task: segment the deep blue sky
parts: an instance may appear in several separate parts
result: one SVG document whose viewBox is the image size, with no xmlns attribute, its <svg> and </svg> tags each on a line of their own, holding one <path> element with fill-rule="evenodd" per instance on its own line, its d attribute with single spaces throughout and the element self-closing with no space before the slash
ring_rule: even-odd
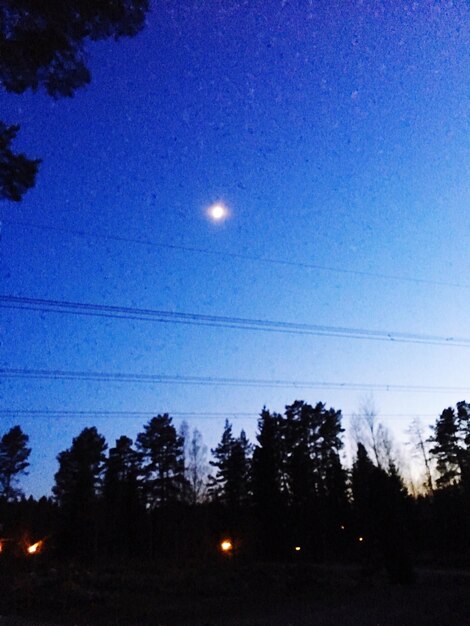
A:
<svg viewBox="0 0 470 626">
<path fill-rule="evenodd" d="M 23 126 L 16 147 L 44 159 L 37 184 L 20 205 L 3 203 L 1 218 L 152 241 L 462 284 L 460 288 L 368 277 L 79 237 L 3 224 L 0 252 L 1 293 L 25 296 L 396 331 L 470 336 L 470 212 L 468 117 L 470 62 L 469 12 L 465 2 L 288 2 L 181 1 L 153 3 L 145 30 L 134 39 L 88 45 L 93 82 L 69 100 L 54 101 L 41 94 L 0 95 L 1 119 Z M 470 363 L 469 349 L 261 333 L 1 310 L 1 366 L 11 367 L 444 386 L 467 386 Z M 258 413 L 264 404 L 276 411 L 296 399 L 323 401 L 348 414 L 358 410 L 365 393 L 352 391 L 98 384 L 0 380 L 0 409 L 187 411 Z M 13 413 L 2 421 L 2 432 L 18 421 L 30 436 L 33 449 L 31 475 L 23 481 L 26 491 L 37 495 L 49 491 L 56 466 L 55 457 L 84 426 L 96 423 L 111 444 L 120 433 L 135 437 L 145 419 L 19 418 Z M 373 399 L 385 422 L 400 438 L 413 413 L 430 423 L 443 408 L 466 395 L 447 392 L 428 394 L 376 392 Z M 224 419 L 192 419 L 210 447 L 219 439 Z M 231 218 L 218 226 L 206 219 L 205 208 L 219 198 L 231 208 Z M 254 437 L 256 417 L 236 421 Z"/>
</svg>

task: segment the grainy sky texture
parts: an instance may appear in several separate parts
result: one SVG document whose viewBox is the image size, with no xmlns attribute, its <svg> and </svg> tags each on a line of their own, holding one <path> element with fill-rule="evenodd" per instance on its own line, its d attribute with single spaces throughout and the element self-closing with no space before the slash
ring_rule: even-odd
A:
<svg viewBox="0 0 470 626">
<path fill-rule="evenodd" d="M 37 184 L 20 205 L 3 202 L 0 270 L 1 294 L 47 299 L 374 330 L 392 336 L 388 341 L 286 334 L 239 329 L 1 309 L 1 368 L 15 368 L 388 385 L 426 386 L 427 392 L 375 389 L 373 402 L 399 439 L 414 414 L 430 424 L 444 407 L 469 397 L 470 348 L 397 342 L 393 332 L 470 337 L 470 184 L 468 118 L 470 63 L 469 9 L 465 1 L 306 1 L 218 2 L 181 0 L 153 3 L 145 30 L 134 39 L 88 45 L 93 82 L 69 100 L 53 101 L 42 94 L 0 95 L 2 119 L 22 126 L 16 147 L 43 160 Z M 256 417 L 263 405 L 278 411 L 293 400 L 322 401 L 348 415 L 358 410 L 368 391 L 357 389 L 285 388 L 44 380 L 0 378 L 1 432 L 18 422 L 30 436 L 33 449 L 31 475 L 22 482 L 27 493 L 49 493 L 56 465 L 55 457 L 84 426 L 96 424 L 111 445 L 121 433 L 134 437 L 151 414 L 165 411 L 202 413 L 187 420 L 201 430 L 209 447 L 220 438 L 225 413 L 249 413 L 234 423 L 254 437 Z M 19 410 L 90 411 L 142 411 L 142 417 L 24 416 Z M 219 199 L 231 209 L 229 218 L 218 224 L 207 219 L 206 208 Z M 149 241 L 156 245 L 122 241 L 118 237 Z M 33 228 L 32 223 L 57 230 Z M 269 263 L 266 258 L 293 264 Z"/>
</svg>

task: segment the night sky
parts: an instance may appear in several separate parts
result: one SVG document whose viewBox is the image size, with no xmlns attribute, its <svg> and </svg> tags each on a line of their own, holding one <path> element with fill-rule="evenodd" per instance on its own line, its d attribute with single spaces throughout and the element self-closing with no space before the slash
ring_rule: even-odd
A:
<svg viewBox="0 0 470 626">
<path fill-rule="evenodd" d="M 15 148 L 43 159 L 36 187 L 18 204 L 2 203 L 0 294 L 171 311 L 455 337 L 470 337 L 470 184 L 468 118 L 470 62 L 469 10 L 465 2 L 340 1 L 180 1 L 153 2 L 145 29 L 133 39 L 87 45 L 93 82 L 70 99 L 54 101 L 43 94 L 0 95 L 1 119 L 22 125 Z M 431 424 L 443 408 L 470 397 L 470 348 L 302 335 L 166 323 L 86 317 L 2 308 L 0 312 L 1 367 L 387 385 L 461 387 L 469 391 L 372 391 L 374 404 L 399 441 L 414 414 Z M 254 437 L 257 415 L 263 406 L 279 411 L 295 400 L 322 401 L 349 416 L 371 395 L 367 390 L 260 387 L 0 379 L 1 433 L 18 422 L 29 435 L 32 448 L 30 475 L 21 482 L 27 494 L 49 493 L 57 466 L 55 458 L 85 426 L 96 425 L 112 446 L 119 435 L 135 436 L 152 414 L 167 412 L 199 414 L 186 420 L 200 429 L 209 448 L 219 440 L 226 414 L 237 414 L 234 428 Z M 143 411 L 136 417 L 23 416 L 15 410 L 91 411 Z M 206 217 L 207 207 L 220 200 L 231 210 L 228 219 L 216 224 Z M 269 263 L 266 259 L 293 262 L 289 264 Z M 153 243 L 124 242 L 120 237 Z"/>
</svg>

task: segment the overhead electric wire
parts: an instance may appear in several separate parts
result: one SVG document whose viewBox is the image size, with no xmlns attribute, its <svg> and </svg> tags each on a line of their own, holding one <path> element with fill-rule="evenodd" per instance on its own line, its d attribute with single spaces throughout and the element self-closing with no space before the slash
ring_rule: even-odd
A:
<svg viewBox="0 0 470 626">
<path fill-rule="evenodd" d="M 122 319 L 163 323 L 198 325 L 236 329 L 280 333 L 335 337 L 433 345 L 442 345 L 460 347 L 470 347 L 470 338 L 463 337 L 443 336 L 382 330 L 375 330 L 278 321 L 170 311 L 88 303 L 23 297 L 8 295 L 0 295 L 0 308 L 18 309 L 54 313 Z"/>
<path fill-rule="evenodd" d="M 209 386 L 261 387 L 298 389 L 303 388 L 345 390 L 362 390 L 400 392 L 428 392 L 432 393 L 453 392 L 470 392 L 470 387 L 453 387 L 426 385 L 410 385 L 375 383 L 362 383 L 290 380 L 276 379 L 264 379 L 177 375 L 148 374 L 78 371 L 14 368 L 0 368 L 0 379 L 28 379 L 97 382 L 137 383 L 150 384 L 175 384 Z"/>
<path fill-rule="evenodd" d="M 428 285 L 470 289 L 470 284 L 446 281 L 442 281 L 410 276 L 390 274 L 363 270 L 359 270 L 323 265 L 315 263 L 268 257 L 252 254 L 227 251 L 180 244 L 169 244 L 147 239 L 130 237 L 122 235 L 114 235 L 40 224 L 10 219 L 2 219 L 1 223 L 30 229 L 34 229 L 71 235 L 89 239 L 94 239 L 124 243 L 130 243 L 152 247 L 207 255 L 245 260 L 277 265 L 294 267 L 350 275 L 354 275 L 366 278 L 400 281 Z"/>
<path fill-rule="evenodd" d="M 216 418 L 241 417 L 252 417 L 259 416 L 259 413 L 251 412 L 187 412 L 162 410 L 158 411 L 123 411 L 101 410 L 77 410 L 27 409 L 0 409 L 0 416 L 15 415 L 19 415 L 33 417 L 45 417 L 49 416 L 56 417 L 121 417 L 130 418 L 144 416 L 155 416 L 159 414 L 166 413 L 174 417 L 191 418 L 207 418 L 211 419 Z"/>
<path fill-rule="evenodd" d="M 260 417 L 260 412 L 186 412 L 166 410 L 164 411 L 141 411 L 83 410 L 73 410 L 67 409 L 63 410 L 43 409 L 0 409 L 0 416 L 5 417 L 10 415 L 32 417 L 64 417 L 123 418 L 129 418 L 155 416 L 159 414 L 166 413 L 173 417 L 182 418 L 212 419 L 223 418 L 247 418 Z M 397 413 L 393 414 L 379 414 L 378 418 L 406 418 L 423 417 L 422 413 L 409 414 L 403 413 Z M 350 418 L 356 414 L 341 413 L 344 418 Z"/>
</svg>

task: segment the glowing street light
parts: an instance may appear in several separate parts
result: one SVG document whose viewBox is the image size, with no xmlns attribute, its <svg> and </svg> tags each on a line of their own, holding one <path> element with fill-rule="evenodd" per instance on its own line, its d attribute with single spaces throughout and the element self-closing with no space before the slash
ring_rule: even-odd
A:
<svg viewBox="0 0 470 626">
<path fill-rule="evenodd" d="M 294 549 L 296 552 L 300 552 L 301 550 L 301 546 L 295 546 Z"/>
<path fill-rule="evenodd" d="M 42 547 L 43 543 L 43 541 L 41 540 L 27 547 L 27 549 L 26 549 L 28 554 L 33 555 L 39 553 Z"/>
<path fill-rule="evenodd" d="M 220 542 L 220 548 L 223 553 L 229 554 L 233 549 L 233 546 L 232 542 L 228 539 L 226 539 Z"/>
</svg>

